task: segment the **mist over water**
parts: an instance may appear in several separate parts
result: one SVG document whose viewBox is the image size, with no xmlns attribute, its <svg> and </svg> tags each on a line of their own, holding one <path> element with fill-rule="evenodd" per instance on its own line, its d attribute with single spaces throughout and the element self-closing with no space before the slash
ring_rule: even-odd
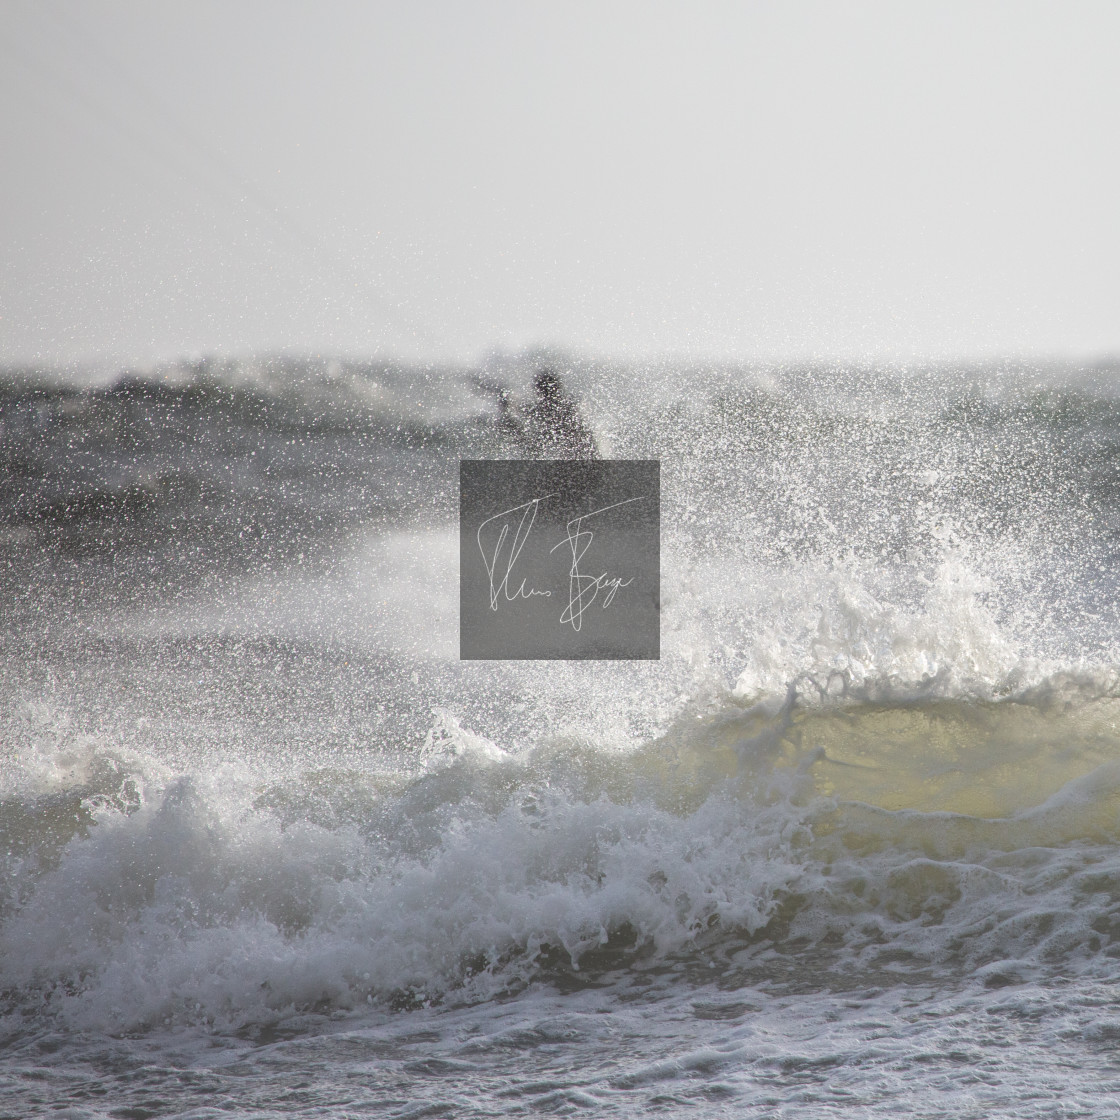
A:
<svg viewBox="0 0 1120 1120">
<path fill-rule="evenodd" d="M 719 367 L 562 360 L 567 382 L 611 458 L 659 458 L 662 482 L 660 662 L 459 662 L 457 461 L 504 454 L 491 383 L 527 396 L 536 360 L 529 354 L 462 368 L 290 359 L 207 361 L 89 380 L 11 369 L 0 376 L 0 1019 L 5 1097 L 17 1112 L 153 1115 L 488 1115 L 548 1111 L 991 1116 L 1099 1115 L 1099 1099 L 1117 1088 L 1115 980 L 1120 943 L 1120 632 L 1117 603 L 1120 415 L 1115 366 Z"/>
</svg>

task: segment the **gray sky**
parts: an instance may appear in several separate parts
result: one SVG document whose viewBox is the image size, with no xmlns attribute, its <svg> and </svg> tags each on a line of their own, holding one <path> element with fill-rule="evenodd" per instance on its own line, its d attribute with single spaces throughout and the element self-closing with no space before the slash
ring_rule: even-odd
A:
<svg viewBox="0 0 1120 1120">
<path fill-rule="evenodd" d="M 552 343 L 624 358 L 663 353 L 744 358 L 1091 355 L 1120 352 L 1120 4 L 1007 2 L 697 3 L 618 2 L 306 3 L 289 0 L 0 0 L 0 361 L 133 360 L 272 350 L 476 359 L 490 348 Z"/>
</svg>

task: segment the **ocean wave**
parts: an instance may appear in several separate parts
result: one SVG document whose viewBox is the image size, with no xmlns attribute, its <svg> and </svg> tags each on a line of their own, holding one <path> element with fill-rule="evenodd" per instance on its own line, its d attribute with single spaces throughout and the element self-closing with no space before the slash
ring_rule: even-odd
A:
<svg viewBox="0 0 1120 1120">
<path fill-rule="evenodd" d="M 6 619 L 0 784 L 0 1012 L 10 1032 L 35 1023 L 122 1033 L 184 1023 L 233 1032 L 287 1020 L 486 1000 L 534 986 L 639 988 L 675 976 L 809 990 L 930 978 L 995 987 L 1034 975 L 1113 976 L 1120 947 L 1120 649 L 1116 648 L 1115 401 L 1093 384 L 990 392 L 944 375 L 886 381 L 856 371 L 682 386 L 678 369 L 648 396 L 582 368 L 581 401 L 619 454 L 663 457 L 662 660 L 651 664 L 466 666 L 453 662 L 455 459 L 485 445 L 492 409 L 475 370 L 448 374 L 445 406 L 430 385 L 411 397 L 408 377 L 366 367 L 230 363 L 125 378 L 88 388 L 9 385 L 0 392 L 3 450 L 17 482 L 0 513 Z"/>
<path fill-rule="evenodd" d="M 509 751 L 439 712 L 424 752 L 412 766 L 376 774 L 319 768 L 276 781 L 226 764 L 209 773 L 168 774 L 146 760 L 57 736 L 24 753 L 22 778 L 0 799 L 0 828 L 7 840 L 0 976 L 9 1030 L 43 1012 L 73 1026 L 124 1032 L 181 1020 L 229 1030 L 298 1015 L 485 999 L 533 984 L 593 983 L 607 972 L 719 967 L 726 975 L 841 986 L 854 975 L 927 976 L 946 971 L 995 985 L 1040 972 L 1110 973 L 1120 950 L 1120 693 L 1115 674 L 1061 675 L 1002 700 L 922 699 L 801 704 L 796 696 L 687 712 L 663 735 L 626 752 L 567 737 Z"/>
</svg>

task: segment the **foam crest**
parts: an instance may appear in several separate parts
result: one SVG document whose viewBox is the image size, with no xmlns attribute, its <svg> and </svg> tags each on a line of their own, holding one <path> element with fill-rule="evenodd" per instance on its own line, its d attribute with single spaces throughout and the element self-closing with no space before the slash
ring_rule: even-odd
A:
<svg viewBox="0 0 1120 1120">
<path fill-rule="evenodd" d="M 793 698 L 685 715 L 665 735 L 627 752 L 556 737 L 515 755 L 471 731 L 448 712 L 437 714 L 425 764 L 391 776 L 317 770 L 273 784 L 237 770 L 172 777 L 131 772 L 134 796 L 91 798 L 88 778 L 74 787 L 86 821 L 57 843 L 44 823 L 21 861 L 7 868 L 20 900 L 0 926 L 7 1023 L 13 1029 L 28 1012 L 54 1014 L 73 1027 L 120 1031 L 185 1021 L 225 1030 L 307 1014 L 487 998 L 537 982 L 715 958 L 756 977 L 786 972 L 802 960 L 874 971 L 906 959 L 916 969 L 980 967 L 1014 955 L 1023 969 L 1107 967 L 1099 952 L 1120 896 L 1120 801 L 1114 700 L 1054 689 L 1019 700 L 805 708 Z M 972 790 L 1025 771 L 1028 775 L 998 803 L 957 808 Z M 1013 765 L 1015 748 L 1032 752 L 1028 768 Z"/>
<path fill-rule="evenodd" d="M 733 691 L 742 699 L 782 693 L 793 682 L 804 704 L 916 697 L 990 697 L 1020 690 L 1044 678 L 1052 666 L 1028 652 L 1027 642 L 1016 634 L 1013 622 L 1001 617 L 990 602 L 993 582 L 956 553 L 943 558 L 928 574 L 920 568 L 883 570 L 850 559 L 844 566 L 809 566 L 781 572 L 782 591 L 766 597 L 758 621 L 760 632 L 747 651 Z"/>
</svg>

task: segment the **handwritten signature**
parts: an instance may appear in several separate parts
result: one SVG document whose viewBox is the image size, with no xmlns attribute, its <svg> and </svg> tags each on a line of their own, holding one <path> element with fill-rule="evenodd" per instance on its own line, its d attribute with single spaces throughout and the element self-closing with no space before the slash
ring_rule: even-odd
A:
<svg viewBox="0 0 1120 1120">
<path fill-rule="evenodd" d="M 551 590 L 540 591 L 526 588 L 526 580 L 522 579 L 520 586 L 511 594 L 509 589 L 514 567 L 531 531 L 541 502 L 557 495 L 548 494 L 502 512 L 482 521 L 475 536 L 489 577 L 490 610 L 497 610 L 500 597 L 504 594 L 507 601 L 514 601 L 520 598 L 551 597 Z M 520 520 L 504 561 L 505 567 L 499 581 L 495 582 L 503 547 L 509 539 L 510 523 L 503 521 L 492 554 L 488 555 L 482 539 L 485 527 L 494 522 L 520 513 Z"/>
<path fill-rule="evenodd" d="M 641 499 L 632 498 L 598 509 L 567 522 L 567 538 L 553 547 L 552 553 L 566 544 L 571 550 L 572 561 L 569 573 L 569 601 L 560 618 L 561 625 L 570 623 L 576 631 L 580 631 L 583 612 L 593 603 L 604 588 L 609 589 L 602 603 L 604 609 L 611 604 L 620 587 L 630 586 L 634 579 L 609 578 L 605 572 L 598 576 L 584 575 L 579 570 L 579 565 L 591 544 L 595 534 L 583 527 L 583 522 L 592 517 Z"/>
<path fill-rule="evenodd" d="M 503 597 L 507 602 L 538 597 L 551 597 L 552 592 L 528 587 L 525 577 L 515 587 L 514 569 L 529 537 L 542 502 L 558 495 L 554 493 L 538 497 L 494 515 L 481 523 L 475 536 L 488 574 L 490 609 L 496 611 Z M 583 524 L 589 519 L 635 501 L 641 501 L 640 497 L 612 504 L 579 516 L 566 524 L 567 536 L 550 550 L 550 554 L 566 545 L 571 551 L 568 604 L 560 615 L 560 625 L 570 624 L 578 632 L 581 628 L 583 612 L 606 590 L 601 606 L 605 608 L 611 605 L 619 589 L 633 584 L 633 578 L 610 577 L 606 572 L 593 577 L 580 571 L 580 566 L 594 538 L 594 533 Z M 484 529 L 495 522 L 501 523 L 497 538 L 489 552 L 483 541 Z M 516 529 L 510 529 L 516 519 Z"/>
</svg>

